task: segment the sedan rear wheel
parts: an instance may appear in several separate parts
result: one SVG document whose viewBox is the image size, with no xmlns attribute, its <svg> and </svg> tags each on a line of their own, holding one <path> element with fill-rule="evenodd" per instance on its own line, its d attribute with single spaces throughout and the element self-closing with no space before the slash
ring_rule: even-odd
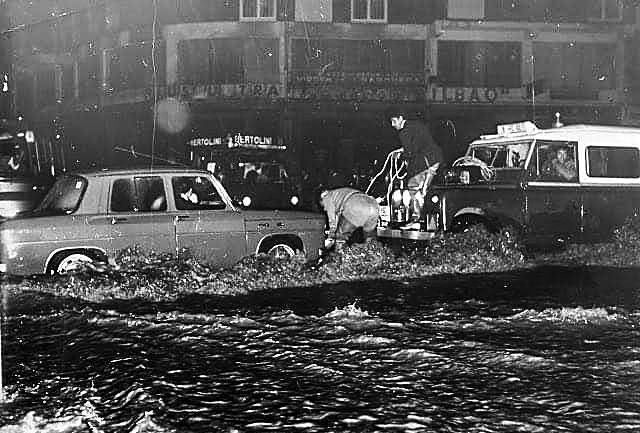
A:
<svg viewBox="0 0 640 433">
<path fill-rule="evenodd" d="M 85 265 L 93 262 L 93 259 L 87 255 L 82 253 L 71 253 L 62 258 L 54 269 L 57 274 L 64 274 L 76 271 L 80 269 Z"/>
<path fill-rule="evenodd" d="M 267 254 L 277 259 L 288 259 L 292 258 L 295 254 L 294 249 L 290 246 L 286 244 L 276 244 L 268 250 Z"/>
</svg>

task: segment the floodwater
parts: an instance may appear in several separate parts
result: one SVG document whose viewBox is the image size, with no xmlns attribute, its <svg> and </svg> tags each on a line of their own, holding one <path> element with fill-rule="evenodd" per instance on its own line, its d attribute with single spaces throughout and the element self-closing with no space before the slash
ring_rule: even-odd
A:
<svg viewBox="0 0 640 433">
<path fill-rule="evenodd" d="M 36 292 L 10 308 L 2 323 L 5 404 L 0 404 L 0 432 L 246 432 L 283 431 L 302 432 L 443 431 L 447 432 L 640 431 L 640 271 L 603 268 L 544 267 L 510 273 L 431 278 L 406 281 L 372 281 L 266 291 L 235 297 L 188 295 L 171 302 L 123 301 L 84 303 Z"/>
</svg>

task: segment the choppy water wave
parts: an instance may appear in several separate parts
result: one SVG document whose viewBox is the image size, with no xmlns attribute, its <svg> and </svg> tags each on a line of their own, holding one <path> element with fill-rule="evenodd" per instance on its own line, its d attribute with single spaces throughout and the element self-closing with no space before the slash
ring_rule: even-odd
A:
<svg viewBox="0 0 640 433">
<path fill-rule="evenodd" d="M 101 265 L 90 265 L 83 272 L 63 277 L 41 277 L 22 279 L 5 279 L 5 286 L 12 292 L 34 290 L 100 302 L 105 300 L 140 298 L 158 301 L 175 299 L 186 294 L 240 295 L 259 290 L 287 287 L 307 287 L 329 283 L 381 279 L 404 279 L 451 273 L 496 272 L 528 266 L 518 244 L 510 236 L 489 234 L 478 229 L 469 233 L 441 236 L 427 246 L 406 251 L 399 251 L 377 242 L 357 244 L 313 262 L 306 262 L 302 255 L 287 261 L 279 260 L 263 255 L 246 258 L 230 269 L 216 269 L 205 266 L 185 253 L 179 259 L 170 254 L 153 254 L 134 248 L 120 252 L 115 266 Z"/>
<path fill-rule="evenodd" d="M 11 398 L 0 407 L 1 433 L 19 431 L 50 432 L 365 431 L 604 431 L 628 431 L 640 426 L 636 396 L 639 317 L 635 309 L 623 314 L 612 307 L 568 307 L 545 300 L 543 308 L 532 307 L 527 299 L 487 298 L 480 291 L 457 298 L 445 297 L 436 302 L 416 295 L 430 288 L 399 284 L 380 298 L 380 282 L 359 293 L 348 285 L 343 292 L 314 288 L 322 304 L 303 296 L 296 303 L 285 297 L 272 304 L 240 302 L 211 312 L 206 304 L 171 303 L 153 312 L 148 307 L 125 311 L 100 305 L 9 316 L 3 324 L 6 380 Z M 281 295 L 274 291 L 268 298 L 273 302 Z M 402 312 L 397 310 L 395 302 L 404 302 Z"/>
<path fill-rule="evenodd" d="M 532 270 L 514 245 L 498 238 L 459 238 L 455 244 L 440 239 L 425 250 L 398 252 L 376 243 L 354 246 L 319 263 L 308 264 L 299 258 L 287 263 L 262 257 L 249 258 L 230 270 L 214 270 L 192 260 L 130 253 L 115 269 L 106 268 L 59 278 L 33 278 L 7 281 L 2 328 L 6 402 L 0 405 L 0 433 L 19 431 L 46 432 L 88 432 L 403 431 L 594 431 L 632 431 L 639 428 L 640 403 L 637 398 L 640 344 L 640 302 L 636 274 L 600 274 L 601 270 Z M 491 273 L 515 269 L 526 269 L 520 273 Z"/>
<path fill-rule="evenodd" d="M 549 308 L 542 311 L 530 310 L 525 310 L 515 315 L 510 319 L 517 320 L 558 323 L 571 324 L 602 324 L 615 322 L 623 318 L 622 314 L 614 312 L 610 312 L 605 308 L 600 307 L 596 308 L 570 307 L 564 307 L 562 308 Z"/>
</svg>

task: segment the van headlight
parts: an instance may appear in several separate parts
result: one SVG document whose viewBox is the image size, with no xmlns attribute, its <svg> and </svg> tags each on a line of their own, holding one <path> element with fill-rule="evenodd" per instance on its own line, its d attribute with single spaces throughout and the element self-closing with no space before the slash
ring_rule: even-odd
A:
<svg viewBox="0 0 640 433">
<path fill-rule="evenodd" d="M 296 206 L 298 205 L 299 201 L 299 200 L 298 196 L 294 195 L 290 198 L 290 201 L 291 205 Z"/>
<path fill-rule="evenodd" d="M 244 207 L 248 207 L 251 205 L 252 201 L 251 197 L 249 196 L 244 196 L 242 199 L 242 204 Z"/>
<path fill-rule="evenodd" d="M 404 190 L 402 193 L 402 202 L 405 207 L 409 207 L 410 203 L 411 205 L 412 198 L 411 194 L 409 190 Z"/>
<path fill-rule="evenodd" d="M 391 197 L 392 203 L 393 206 L 396 207 L 400 205 L 402 201 L 402 191 L 400 190 L 394 190 L 392 193 Z"/>
<path fill-rule="evenodd" d="M 437 204 L 439 201 L 440 200 L 438 196 L 437 195 L 433 195 L 431 198 L 431 202 L 434 204 Z"/>
</svg>

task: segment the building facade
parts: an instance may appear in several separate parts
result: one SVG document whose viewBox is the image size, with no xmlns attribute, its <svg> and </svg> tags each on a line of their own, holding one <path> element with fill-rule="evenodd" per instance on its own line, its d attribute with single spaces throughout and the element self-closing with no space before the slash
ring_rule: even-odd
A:
<svg viewBox="0 0 640 433">
<path fill-rule="evenodd" d="M 542 126 L 550 125 L 559 111 L 564 123 L 591 122 L 614 124 L 633 122 L 638 67 L 635 5 L 615 0 L 92 0 L 7 0 L 2 4 L 10 22 L 3 34 L 10 42 L 12 113 L 53 134 L 78 166 L 119 164 L 151 154 L 157 161 L 185 159 L 194 145 L 210 145 L 233 137 L 284 144 L 290 149 L 293 164 L 320 177 L 329 170 L 372 169 L 398 144 L 388 121 L 389 109 L 401 108 L 429 121 L 449 160 L 461 155 L 470 139 L 495 130 L 495 124 L 530 119 Z"/>
</svg>

